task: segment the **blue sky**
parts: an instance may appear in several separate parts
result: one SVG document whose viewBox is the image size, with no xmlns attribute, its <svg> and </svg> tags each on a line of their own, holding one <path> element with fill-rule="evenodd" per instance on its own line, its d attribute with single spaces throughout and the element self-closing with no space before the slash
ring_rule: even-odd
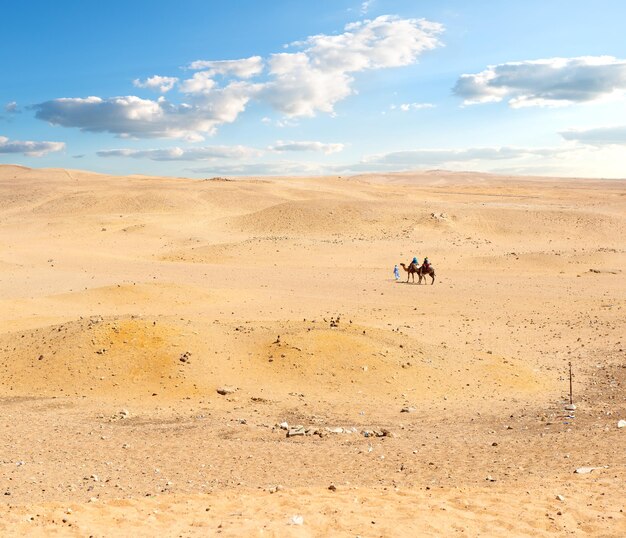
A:
<svg viewBox="0 0 626 538">
<path fill-rule="evenodd" d="M 0 34 L 0 162 L 37 167 L 79 168 L 117 174 L 136 173 L 198 177 L 225 175 L 333 174 L 439 168 L 507 173 L 626 178 L 626 40 L 623 36 L 626 3 L 616 0 L 451 1 L 446 0 L 296 1 L 109 1 L 105 4 L 76 1 L 7 2 L 2 8 L 3 30 Z"/>
</svg>

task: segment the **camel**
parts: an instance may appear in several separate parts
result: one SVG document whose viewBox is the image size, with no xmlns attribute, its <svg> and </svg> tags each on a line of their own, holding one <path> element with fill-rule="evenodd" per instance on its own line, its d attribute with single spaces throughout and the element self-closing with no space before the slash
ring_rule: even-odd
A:
<svg viewBox="0 0 626 538">
<path fill-rule="evenodd" d="M 407 284 L 409 281 L 409 277 L 412 277 L 412 282 L 414 283 L 415 274 L 417 274 L 419 279 L 417 283 L 421 285 L 422 277 L 425 279 L 427 275 L 431 276 L 432 280 L 430 285 L 434 284 L 435 278 L 435 271 L 432 265 L 427 268 L 423 266 L 417 267 L 412 262 L 408 267 L 403 263 L 401 263 L 402 268 L 407 272 Z"/>
</svg>

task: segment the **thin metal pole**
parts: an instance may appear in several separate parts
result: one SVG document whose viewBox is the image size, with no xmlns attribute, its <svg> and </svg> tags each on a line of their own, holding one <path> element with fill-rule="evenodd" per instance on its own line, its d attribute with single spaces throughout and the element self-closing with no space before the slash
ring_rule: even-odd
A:
<svg viewBox="0 0 626 538">
<path fill-rule="evenodd" d="M 572 365 L 570 360 L 569 365 L 569 374 L 570 394 L 570 405 L 574 404 L 573 403 L 572 381 Z"/>
</svg>

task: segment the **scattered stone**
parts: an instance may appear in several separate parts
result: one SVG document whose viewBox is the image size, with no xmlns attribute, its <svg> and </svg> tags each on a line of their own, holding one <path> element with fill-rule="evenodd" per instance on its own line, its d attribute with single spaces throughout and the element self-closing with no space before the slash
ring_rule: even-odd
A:
<svg viewBox="0 0 626 538">
<path fill-rule="evenodd" d="M 191 354 L 189 351 L 187 351 L 180 355 L 179 360 L 180 362 L 185 363 L 189 362 Z"/>
<path fill-rule="evenodd" d="M 565 406 L 565 410 L 572 411 L 576 410 L 577 408 L 575 404 L 568 404 Z"/>
<path fill-rule="evenodd" d="M 231 387 L 223 386 L 225 387 L 221 387 L 217 388 L 217 393 L 221 395 L 229 395 L 235 393 L 238 389 L 235 387 Z"/>
<path fill-rule="evenodd" d="M 556 499 L 562 502 L 566 499 L 561 495 L 559 493 L 557 496 L 556 494 Z"/>
<path fill-rule="evenodd" d="M 408 406 L 401 408 L 401 413 L 412 413 L 416 411 L 416 408 L 414 407 Z"/>
<path fill-rule="evenodd" d="M 278 425 L 279 428 L 283 430 L 288 430 L 289 428 L 289 426 L 287 422 L 286 421 L 279 424 Z"/>
<path fill-rule="evenodd" d="M 335 492 L 337 489 L 335 485 L 332 484 L 327 488 L 331 491 Z"/>
<path fill-rule="evenodd" d="M 326 427 L 325 430 L 330 433 L 339 434 L 344 433 L 344 429 L 340 427 Z"/>
<path fill-rule="evenodd" d="M 287 437 L 300 436 L 304 436 L 306 433 L 304 426 L 299 425 L 294 427 L 293 427 L 288 430 Z"/>
<path fill-rule="evenodd" d="M 617 424 L 618 429 L 619 428 L 623 428 L 626 427 L 626 420 L 619 420 Z"/>
<path fill-rule="evenodd" d="M 119 416 L 124 419 L 128 417 L 129 416 L 129 412 L 127 409 L 123 409 L 119 411 Z"/>
<path fill-rule="evenodd" d="M 486 478 L 487 481 L 491 482 L 495 482 L 497 480 L 494 478 L 490 475 L 489 474 Z"/>
<path fill-rule="evenodd" d="M 598 469 L 607 468 L 605 467 L 597 467 L 583 466 L 585 467 L 580 467 L 575 470 L 574 473 L 577 474 L 586 474 L 590 473 L 595 470 Z"/>
</svg>

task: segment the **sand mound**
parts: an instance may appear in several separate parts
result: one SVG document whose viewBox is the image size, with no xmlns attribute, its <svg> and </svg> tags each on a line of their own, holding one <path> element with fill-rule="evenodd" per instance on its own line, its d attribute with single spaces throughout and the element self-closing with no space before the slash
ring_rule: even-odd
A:
<svg viewBox="0 0 626 538">
<path fill-rule="evenodd" d="M 546 387 L 537 374 L 519 361 L 483 356 L 459 357 L 453 352 L 420 343 L 398 332 L 353 326 L 331 327 L 328 322 L 220 324 L 202 325 L 164 320 L 128 317 L 103 319 L 97 317 L 16 333 L 7 333 L 0 339 L 0 396 L 41 396 L 156 397 L 214 396 L 217 385 L 238 386 L 244 395 L 274 397 L 303 392 L 323 401 L 332 399 L 341 404 L 366 406 L 377 400 L 396 401 L 397 405 L 458 394 L 470 399 L 490 397 L 515 391 L 529 393 Z M 466 384 L 466 375 L 474 381 L 473 388 Z"/>
<path fill-rule="evenodd" d="M 5 396 L 147 396 L 164 391 L 173 396 L 181 390 L 190 391 L 191 383 L 185 380 L 179 357 L 184 350 L 179 352 L 177 340 L 179 332 L 172 326 L 160 322 L 141 319 L 109 319 L 93 318 L 28 331 L 17 334 L 4 334 L 0 341 L 0 395 Z"/>
<path fill-rule="evenodd" d="M 322 400 L 330 393 L 334 393 L 333 398 L 351 407 L 356 405 L 367 406 L 373 401 L 394 401 L 399 405 L 457 396 L 466 399 L 482 399 L 509 395 L 513 392 L 527 394 L 546 389 L 552 382 L 541 378 L 540 373 L 521 361 L 483 353 L 463 354 L 458 350 L 429 345 L 411 338 L 399 331 L 365 328 L 341 321 L 341 326 L 332 327 L 335 321 L 318 321 L 274 328 L 281 335 L 274 339 L 271 330 L 263 330 L 257 339 L 253 355 L 255 361 L 247 366 L 255 371 L 255 377 L 272 386 L 299 392 L 305 387 L 307 392 Z"/>
<path fill-rule="evenodd" d="M 302 235 L 317 234 L 321 233 L 331 235 L 372 228 L 377 224 L 375 207 L 371 204 L 364 202 L 349 202 L 329 200 L 316 200 L 314 201 L 294 201 L 278 204 L 256 212 L 232 219 L 230 224 L 234 230 L 257 234 Z"/>
</svg>

